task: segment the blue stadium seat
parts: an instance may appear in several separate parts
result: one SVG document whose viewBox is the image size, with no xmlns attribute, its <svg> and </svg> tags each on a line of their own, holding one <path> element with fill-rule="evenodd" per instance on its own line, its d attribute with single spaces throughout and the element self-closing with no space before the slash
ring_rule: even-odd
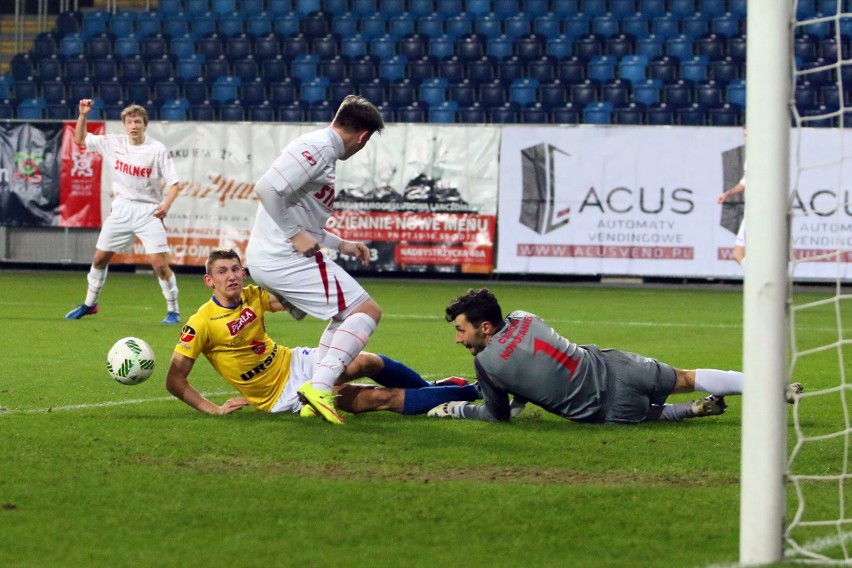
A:
<svg viewBox="0 0 852 568">
<path fill-rule="evenodd" d="M 520 109 L 518 118 L 519 122 L 526 124 L 545 124 L 550 122 L 550 111 L 538 103 L 536 103 Z"/>
<path fill-rule="evenodd" d="M 605 53 L 608 55 L 614 56 L 619 59 L 635 54 L 635 43 L 632 37 L 625 34 L 618 34 L 607 38 L 605 45 Z"/>
<path fill-rule="evenodd" d="M 404 106 L 397 109 L 396 113 L 398 122 L 407 123 L 422 123 L 427 121 L 426 109 L 422 106 L 414 102 L 413 104 Z"/>
<path fill-rule="evenodd" d="M 707 107 L 716 107 L 721 106 L 724 102 L 724 88 L 713 80 L 709 80 L 698 83 L 695 87 L 695 101 L 700 104 Z"/>
<path fill-rule="evenodd" d="M 210 9 L 216 16 L 222 16 L 231 14 L 238 10 L 242 13 L 246 13 L 247 6 L 244 5 L 242 1 L 238 4 L 237 0 L 212 0 L 210 7 Z M 254 8 L 256 11 L 257 7 Z"/>
<path fill-rule="evenodd" d="M 509 88 L 509 101 L 517 104 L 523 107 L 533 104 L 537 101 L 537 90 L 539 86 L 539 82 L 535 79 L 521 78 L 513 81 Z"/>
<path fill-rule="evenodd" d="M 731 13 L 744 18 L 747 14 L 747 0 L 730 0 L 729 8 Z M 819 0 L 819 5 L 818 10 L 823 13 L 827 13 L 834 14 L 838 1 L 839 0 Z"/>
<path fill-rule="evenodd" d="M 443 36 L 431 37 L 428 42 L 428 52 L 429 56 L 438 60 L 454 56 L 455 47 L 455 43 L 453 39 L 446 35 L 441 35 Z"/>
<path fill-rule="evenodd" d="M 380 13 L 373 13 L 373 14 L 361 16 L 359 20 L 359 32 L 365 39 L 370 40 L 374 38 L 383 36 L 388 33 L 389 29 L 387 15 Z"/>
<path fill-rule="evenodd" d="M 572 14 L 572 15 L 565 17 L 562 22 L 562 32 L 573 40 L 591 33 L 591 19 L 584 14 Z"/>
<path fill-rule="evenodd" d="M 630 96 L 631 90 L 628 82 L 617 79 L 606 83 L 601 86 L 601 101 L 610 102 L 614 108 L 627 106 L 630 101 Z"/>
<path fill-rule="evenodd" d="M 243 81 L 249 81 L 260 77 L 260 67 L 259 63 L 251 54 L 243 58 L 235 60 L 232 65 L 232 71 L 234 75 L 238 77 Z"/>
<path fill-rule="evenodd" d="M 650 20 L 641 14 L 635 14 L 635 15 L 623 17 L 621 20 L 621 26 L 622 32 L 633 37 L 638 41 L 646 37 L 650 34 Z"/>
<path fill-rule="evenodd" d="M 54 57 L 39 59 L 36 63 L 35 67 L 37 77 L 41 80 L 58 78 L 64 76 L 62 61 L 58 56 L 52 56 Z"/>
<path fill-rule="evenodd" d="M 588 64 L 588 77 L 593 80 L 601 82 L 613 80 L 615 78 L 616 60 L 614 56 L 604 55 L 601 55 L 590 58 Z"/>
<path fill-rule="evenodd" d="M 189 109 L 189 103 L 184 99 L 175 99 L 162 102 L 160 109 L 160 116 L 161 120 L 170 121 L 184 121 L 188 119 Z"/>
<path fill-rule="evenodd" d="M 240 34 L 229 37 L 226 41 L 225 46 L 225 54 L 235 64 L 241 60 L 252 56 L 253 52 L 253 47 L 251 39 L 249 38 L 247 34 Z"/>
<path fill-rule="evenodd" d="M 407 59 L 403 56 L 396 56 L 379 62 L 379 77 L 383 78 L 391 82 L 400 80 L 406 78 L 407 64 Z"/>
<path fill-rule="evenodd" d="M 306 121 L 306 111 L 304 107 L 299 104 L 295 103 L 290 105 L 278 108 L 278 119 L 283 122 L 302 122 Z"/>
<path fill-rule="evenodd" d="M 726 102 L 730 104 L 745 108 L 746 96 L 746 89 L 744 79 L 737 79 L 728 84 L 726 91 Z"/>
<path fill-rule="evenodd" d="M 708 70 L 708 64 L 707 59 L 703 56 L 695 56 L 688 60 L 682 60 L 680 67 L 680 77 L 683 79 L 695 82 L 707 80 Z"/>
<path fill-rule="evenodd" d="M 532 23 L 528 16 L 516 13 L 515 15 L 507 17 L 503 19 L 503 33 L 514 41 L 531 33 L 532 31 Z"/>
<path fill-rule="evenodd" d="M 394 81 L 389 84 L 387 101 L 392 106 L 397 108 L 414 104 L 417 100 L 417 86 L 407 79 L 402 78 Z"/>
<path fill-rule="evenodd" d="M 446 101 L 448 96 L 447 87 L 448 89 L 448 81 L 444 78 L 437 78 L 424 81 L 419 86 L 419 100 L 427 104 L 430 108 L 438 105 Z"/>
<path fill-rule="evenodd" d="M 436 13 L 417 18 L 416 29 L 417 33 L 429 38 L 438 37 L 444 35 L 444 17 Z"/>
<path fill-rule="evenodd" d="M 842 100 L 840 91 L 837 85 L 826 85 L 819 88 L 819 98 L 828 109 L 832 111 L 839 110 L 842 106 L 846 106 L 841 104 Z M 848 99 L 848 95 L 842 98 Z"/>
<path fill-rule="evenodd" d="M 554 15 L 550 13 L 536 17 L 533 21 L 532 28 L 532 32 L 546 39 L 557 37 L 562 33 L 561 28 L 561 21 Z"/>
<path fill-rule="evenodd" d="M 526 66 L 520 59 L 514 56 L 498 61 L 497 68 L 497 76 L 504 86 L 509 86 L 512 82 L 525 76 L 526 70 Z"/>
<path fill-rule="evenodd" d="M 392 16 L 388 21 L 389 32 L 396 37 L 404 37 L 416 33 L 415 18 L 408 12 L 403 12 L 405 13 L 396 16 Z"/>
<path fill-rule="evenodd" d="M 557 63 L 557 74 L 559 79 L 564 83 L 578 83 L 586 80 L 586 60 L 575 56 L 563 59 Z"/>
<path fill-rule="evenodd" d="M 254 38 L 265 37 L 274 32 L 274 22 L 271 16 L 264 12 L 259 14 L 247 17 L 245 21 L 245 31 L 250 37 Z"/>
<path fill-rule="evenodd" d="M 560 17 L 572 16 L 580 12 L 579 4 L 579 0 L 553 0 L 551 6 L 553 14 Z"/>
<path fill-rule="evenodd" d="M 280 54 L 280 45 L 277 36 L 274 34 L 268 34 L 256 38 L 254 42 L 254 54 L 262 61 L 274 58 Z"/>
<path fill-rule="evenodd" d="M 611 103 L 603 101 L 588 103 L 583 109 L 583 122 L 589 124 L 612 124 L 612 116 L 613 108 Z"/>
<path fill-rule="evenodd" d="M 241 104 L 234 102 L 222 104 L 219 108 L 219 116 L 222 121 L 242 121 L 246 120 L 246 116 L 244 107 Z"/>
<path fill-rule="evenodd" d="M 298 15 L 304 17 L 321 10 L 321 4 L 320 0 L 294 0 L 294 9 Z"/>
<path fill-rule="evenodd" d="M 171 60 L 167 55 L 159 58 L 148 61 L 146 65 L 148 78 L 153 81 L 159 81 L 174 77 L 174 68 Z"/>
<path fill-rule="evenodd" d="M 377 78 L 372 81 L 358 85 L 358 93 L 377 106 L 384 103 L 387 99 L 388 83 L 387 81 L 381 78 Z"/>
<path fill-rule="evenodd" d="M 794 95 L 795 104 L 799 111 L 801 113 L 819 106 L 817 98 L 818 96 L 818 91 L 816 87 L 812 85 L 808 81 L 804 81 L 795 86 Z"/>
<path fill-rule="evenodd" d="M 613 36 L 621 32 L 620 19 L 611 15 L 604 15 L 593 18 L 592 23 L 592 32 L 605 37 Z"/>
<path fill-rule="evenodd" d="M 409 59 L 407 66 L 407 75 L 414 83 L 419 84 L 424 80 L 436 77 L 436 72 L 435 65 L 427 55 L 414 60 Z M 449 81 L 450 77 L 443 77 Z"/>
<path fill-rule="evenodd" d="M 584 107 L 589 103 L 599 101 L 599 90 L 597 84 L 587 79 L 581 83 L 571 85 L 569 91 L 570 101 L 579 107 Z"/>
<path fill-rule="evenodd" d="M 239 10 L 249 18 L 254 17 L 264 13 L 265 9 L 266 9 L 265 0 L 241 0 Z"/>
<path fill-rule="evenodd" d="M 588 35 L 577 38 L 574 44 L 576 55 L 585 59 L 589 59 L 603 54 L 603 47 L 604 43 L 602 38 L 595 34 L 588 34 Z"/>
<path fill-rule="evenodd" d="M 583 12 L 593 17 L 601 16 L 607 14 L 609 11 L 608 0 L 582 0 L 582 8 Z"/>
<path fill-rule="evenodd" d="M 726 51 L 729 56 L 738 61 L 745 62 L 747 45 L 746 37 L 744 35 L 727 38 L 726 44 L 727 48 Z"/>
<path fill-rule="evenodd" d="M 478 85 L 491 82 L 497 78 L 495 61 L 487 56 L 479 60 L 468 63 L 467 68 L 467 77 L 473 84 Z"/>
<path fill-rule="evenodd" d="M 493 11 L 491 0 L 466 0 L 466 11 L 474 16 L 478 19 L 489 14 Z"/>
<path fill-rule="evenodd" d="M 275 18 L 292 15 L 298 19 L 298 14 L 295 14 L 292 0 L 267 0 L 266 9 L 269 14 Z"/>
<path fill-rule="evenodd" d="M 396 16 L 404 13 L 406 9 L 406 4 L 405 0 L 379 0 L 379 7 L 378 11 L 390 17 Z M 449 13 L 445 11 L 437 10 L 441 13 Z M 456 13 L 461 12 L 460 8 Z"/>
<path fill-rule="evenodd" d="M 291 63 L 291 76 L 303 82 L 312 80 L 316 78 L 319 64 L 319 58 L 312 54 L 303 54 L 294 58 Z"/>
<path fill-rule="evenodd" d="M 84 38 L 89 38 L 96 35 L 107 33 L 107 24 L 112 14 L 104 10 L 95 10 L 86 11 L 83 15 L 80 30 Z"/>
<path fill-rule="evenodd" d="M 815 60 L 819 57 L 818 52 L 818 45 L 817 40 L 814 36 L 808 35 L 803 35 L 794 38 L 793 50 L 794 56 L 805 62 L 811 62 Z"/>
<path fill-rule="evenodd" d="M 742 126 L 742 121 L 741 114 L 739 110 L 729 105 L 721 105 L 721 106 L 709 109 L 709 126 Z"/>
<path fill-rule="evenodd" d="M 726 14 L 712 18 L 711 27 L 712 32 L 722 36 L 730 38 L 741 34 L 741 18 L 730 13 L 726 13 Z"/>
<path fill-rule="evenodd" d="M 327 101 L 328 97 L 329 80 L 325 78 L 316 78 L 311 80 L 302 82 L 300 86 L 300 101 L 311 104 L 323 101 Z"/>
<path fill-rule="evenodd" d="M 114 78 L 110 80 L 103 80 L 98 82 L 96 95 L 97 99 L 102 100 L 106 105 L 114 104 L 123 99 L 123 86 L 117 78 Z"/>
<path fill-rule="evenodd" d="M 613 123 L 620 125 L 640 125 L 645 123 L 645 109 L 641 104 L 633 103 L 629 103 L 631 104 L 620 107 L 613 108 Z"/>
<path fill-rule="evenodd" d="M 550 82 L 557 79 L 557 64 L 555 58 L 550 57 L 545 55 L 536 60 L 528 62 L 526 65 L 528 77 L 536 80 L 540 82 Z"/>
<path fill-rule="evenodd" d="M 69 107 L 70 101 L 62 100 L 56 102 L 48 102 L 45 107 L 44 118 L 51 120 L 70 120 L 72 117 L 72 109 Z M 99 120 L 93 116 L 94 112 L 94 106 L 92 111 L 89 112 L 90 120 Z M 74 118 L 78 115 L 74 112 Z"/>
<path fill-rule="evenodd" d="M 475 19 L 474 25 L 474 32 L 478 35 L 488 38 L 494 38 L 502 35 L 502 21 L 495 16 L 490 15 Z"/>
<path fill-rule="evenodd" d="M 386 60 L 396 56 L 396 41 L 391 35 L 385 34 L 387 35 L 370 40 L 369 45 L 369 54 L 381 60 Z"/>
<path fill-rule="evenodd" d="M 665 103 L 661 103 L 659 104 L 652 105 L 645 109 L 646 124 L 653 125 L 671 125 L 675 124 L 675 111 Z"/>
<path fill-rule="evenodd" d="M 57 14 L 56 25 L 56 32 L 61 36 L 69 34 L 77 33 L 81 30 L 82 13 L 75 11 L 64 11 Z"/>
<path fill-rule="evenodd" d="M 545 108 L 550 109 L 562 106 L 568 101 L 568 91 L 566 85 L 560 81 L 557 80 L 552 82 L 539 84 L 538 91 L 538 100 Z"/>
<path fill-rule="evenodd" d="M 685 126 L 705 126 L 708 121 L 708 116 L 707 109 L 696 103 L 683 108 L 681 108 L 676 111 L 678 124 Z"/>
<path fill-rule="evenodd" d="M 499 81 L 493 81 L 493 82 L 479 85 L 479 102 L 484 108 L 488 109 L 504 105 L 507 101 L 506 90 L 503 84 Z"/>
<path fill-rule="evenodd" d="M 339 81 L 330 81 L 329 86 L 329 100 L 335 107 L 339 107 L 345 97 L 351 94 L 355 94 L 357 91 L 357 87 L 349 78 L 345 78 Z"/>
<path fill-rule="evenodd" d="M 618 64 L 618 77 L 622 79 L 633 83 L 644 82 L 647 77 L 647 72 L 648 58 L 641 55 L 630 55 L 622 58 Z"/>
<path fill-rule="evenodd" d="M 14 83 L 12 90 L 12 98 L 17 101 L 28 99 L 34 99 L 39 97 L 38 89 L 38 85 L 34 77 L 29 77 L 29 78 L 18 80 Z"/>
<path fill-rule="evenodd" d="M 210 36 L 199 39 L 196 44 L 196 52 L 201 55 L 206 59 L 217 58 L 224 54 L 224 45 L 218 36 Z"/>
<path fill-rule="evenodd" d="M 142 38 L 158 34 L 163 32 L 162 17 L 158 12 L 142 12 L 136 17 L 135 26 L 135 33 L 137 37 Z M 115 34 L 116 38 L 124 37 L 129 34 Z"/>
<path fill-rule="evenodd" d="M 682 61 L 685 61 L 692 58 L 694 54 L 694 48 L 692 39 L 682 34 L 675 37 L 667 39 L 665 43 L 665 55 L 676 58 Z"/>
<path fill-rule="evenodd" d="M 351 80 L 357 85 L 369 82 L 378 77 L 378 69 L 376 61 L 370 56 L 365 55 L 352 60 L 349 65 L 349 72 Z"/>
<path fill-rule="evenodd" d="M 680 34 L 680 23 L 678 18 L 670 14 L 664 14 L 653 18 L 651 22 L 651 32 L 661 38 L 666 39 L 670 39 Z"/>
<path fill-rule="evenodd" d="M 189 30 L 197 37 L 202 37 L 217 33 L 218 23 L 216 17 L 209 13 L 208 14 L 192 16 L 189 22 Z M 167 30 L 168 31 L 169 22 L 167 19 L 164 23 Z M 180 35 L 187 32 L 183 31 L 176 35 Z"/>
<path fill-rule="evenodd" d="M 670 13 L 679 18 L 684 18 L 694 14 L 696 11 L 696 5 L 695 0 L 669 0 L 667 8 Z"/>
<path fill-rule="evenodd" d="M 137 81 L 145 76 L 145 64 L 139 55 L 135 57 L 129 57 L 121 58 L 119 65 L 119 76 L 123 82 L 132 81 Z"/>
<path fill-rule="evenodd" d="M 726 0 L 699 0 L 699 7 L 698 9 L 701 13 L 706 15 L 711 18 L 724 14 L 727 11 Z"/>
<path fill-rule="evenodd" d="M 511 103 L 507 103 L 502 106 L 486 109 L 486 114 L 488 121 L 493 124 L 513 124 L 519 122 L 519 112 L 517 106 Z"/>
<path fill-rule="evenodd" d="M 400 55 L 404 55 L 410 60 L 419 59 L 426 55 L 427 55 L 427 43 L 428 39 L 418 34 L 413 34 L 398 40 L 397 45 Z"/>
<path fill-rule="evenodd" d="M 289 68 L 288 59 L 281 55 L 263 60 L 261 64 L 261 75 L 265 81 L 270 83 L 280 81 L 288 77 L 289 77 Z"/>
<path fill-rule="evenodd" d="M 147 61 L 161 58 L 168 55 L 168 40 L 162 33 L 154 36 L 150 36 L 140 41 L 140 53 L 143 59 Z"/>
<path fill-rule="evenodd" d="M 516 54 L 521 61 L 525 63 L 540 59 L 545 53 L 544 43 L 535 35 L 529 35 L 516 39 L 515 46 Z"/>
<path fill-rule="evenodd" d="M 579 107 L 569 102 L 563 106 L 551 109 L 550 112 L 550 122 L 556 124 L 578 124 L 581 120 L 581 113 Z"/>
<path fill-rule="evenodd" d="M 64 70 L 63 77 L 67 82 L 85 80 L 91 76 L 89 62 L 84 56 L 76 56 L 65 59 L 63 67 Z"/>
<path fill-rule="evenodd" d="M 161 106 L 167 101 L 180 98 L 181 92 L 180 84 L 173 78 L 168 78 L 170 79 L 153 82 L 151 90 L 151 96 L 157 105 Z"/>
<path fill-rule="evenodd" d="M 33 57 L 36 59 L 40 59 L 53 56 L 59 54 L 58 45 L 58 36 L 52 32 L 40 32 L 33 41 Z"/>
<path fill-rule="evenodd" d="M 275 33 L 282 37 L 288 37 L 300 33 L 300 20 L 298 15 L 294 13 L 288 13 L 275 17 L 273 26 Z"/>
<path fill-rule="evenodd" d="M 41 95 L 48 104 L 57 102 L 65 99 L 65 85 L 61 78 L 57 78 L 55 79 L 45 80 L 41 82 Z"/>
<path fill-rule="evenodd" d="M 466 78 L 466 67 L 457 57 L 453 57 L 438 62 L 436 65 L 436 72 L 437 76 L 447 78 L 450 83 L 456 83 L 460 82 Z"/>
<path fill-rule="evenodd" d="M 446 32 L 450 37 L 459 38 L 473 33 L 474 29 L 474 18 L 469 14 L 465 13 L 458 11 L 460 12 L 439 12 L 445 14 L 451 14 L 445 21 L 445 26 Z"/>
<path fill-rule="evenodd" d="M 241 82 L 238 77 L 230 76 L 221 76 L 214 80 L 211 87 L 211 99 L 221 104 L 230 103 L 238 99 L 238 93 Z"/>
<path fill-rule="evenodd" d="M 547 39 L 545 50 L 547 55 L 559 59 L 565 58 L 571 56 L 573 53 L 573 40 L 564 34 L 559 36 Z"/>
<path fill-rule="evenodd" d="M 303 33 L 300 33 L 284 38 L 281 43 L 281 52 L 284 56 L 292 59 L 309 53 L 310 40 Z"/>
<path fill-rule="evenodd" d="M 625 17 L 633 15 L 637 12 L 637 7 L 636 0 L 610 0 L 609 9 L 611 14 L 622 19 Z"/>
<path fill-rule="evenodd" d="M 188 15 L 193 18 L 207 14 L 210 10 L 210 4 L 208 0 L 183 0 L 183 11 Z"/>
<path fill-rule="evenodd" d="M 348 78 L 348 61 L 340 55 L 333 58 L 322 60 L 320 63 L 319 71 L 320 75 L 328 78 L 332 82 L 338 82 Z"/>
<path fill-rule="evenodd" d="M 75 33 L 73 34 L 68 34 L 61 38 L 59 47 L 59 51 L 62 56 L 66 57 L 83 54 L 85 50 L 83 36 L 79 33 Z"/>
<path fill-rule="evenodd" d="M 486 54 L 498 60 L 511 57 L 514 51 L 514 43 L 511 39 L 504 35 L 488 38 L 486 42 Z"/>
<path fill-rule="evenodd" d="M 456 115 L 458 108 L 458 104 L 453 101 L 446 101 L 435 106 L 429 105 L 428 120 L 431 123 L 456 123 Z"/>
<path fill-rule="evenodd" d="M 227 38 L 245 33 L 245 16 L 240 12 L 233 12 L 228 14 L 219 16 L 217 30 L 220 35 Z"/>
<path fill-rule="evenodd" d="M 243 80 L 238 89 L 238 99 L 244 106 L 248 107 L 262 104 L 268 100 L 268 97 L 265 83 L 260 77 L 253 80 Z"/>
<path fill-rule="evenodd" d="M 638 11 L 647 17 L 651 18 L 663 15 L 667 12 L 666 0 L 639 0 Z"/>
<path fill-rule="evenodd" d="M 293 80 L 286 80 L 269 84 L 269 91 L 270 101 L 277 106 L 286 106 L 295 103 L 299 99 L 298 85 Z"/>
<path fill-rule="evenodd" d="M 342 38 L 341 43 L 341 54 L 347 58 L 354 59 L 368 54 L 367 45 L 367 39 L 360 35 Z"/>
<path fill-rule="evenodd" d="M 695 54 L 707 57 L 710 62 L 721 60 L 726 57 L 725 40 L 715 34 L 708 34 L 695 40 Z"/>
<path fill-rule="evenodd" d="M 72 101 L 78 101 L 82 99 L 95 99 L 95 85 L 88 79 L 68 83 L 66 87 L 67 98 Z"/>
<path fill-rule="evenodd" d="M 313 12 L 303 17 L 300 26 L 302 33 L 309 39 L 313 39 L 318 37 L 322 37 L 330 33 L 330 22 L 326 14 L 319 12 Z"/>
<path fill-rule="evenodd" d="M 411 15 L 418 19 L 428 16 L 435 12 L 435 6 L 433 0 L 408 0 L 408 9 Z"/>
<path fill-rule="evenodd" d="M 447 88 L 449 100 L 456 103 L 458 107 L 468 107 L 473 105 L 477 99 L 477 89 L 469 80 L 465 79 L 463 82 L 451 84 Z"/>
<path fill-rule="evenodd" d="M 645 105 L 646 107 L 661 101 L 662 82 L 656 79 L 648 79 L 643 82 L 633 82 L 633 100 L 638 103 Z"/>
<path fill-rule="evenodd" d="M 741 72 L 742 66 L 729 57 L 724 58 L 726 59 L 711 62 L 708 69 L 709 77 L 713 79 L 718 83 L 727 85 L 730 82 L 741 77 Z"/>
<path fill-rule="evenodd" d="M 84 50 L 87 57 L 94 58 L 104 57 L 112 54 L 112 41 L 106 33 L 89 36 L 85 43 L 85 48 Z"/>
<path fill-rule="evenodd" d="M 710 21 L 708 17 L 701 13 L 696 13 L 686 17 L 681 20 L 681 32 L 687 37 L 695 39 L 707 35 L 710 30 Z"/>
<path fill-rule="evenodd" d="M 671 83 L 677 80 L 679 76 L 679 62 L 667 56 L 662 56 L 649 62 L 648 69 L 650 78 L 661 80 L 664 83 Z"/>
<path fill-rule="evenodd" d="M 12 100 L 5 98 L 0 100 L 0 119 L 4 120 L 11 119 L 15 118 L 15 107 Z"/>
<path fill-rule="evenodd" d="M 210 98 L 210 90 L 207 81 L 202 77 L 197 77 L 192 79 L 187 79 L 183 81 L 183 90 L 184 98 L 186 98 L 191 105 L 196 105 L 202 103 Z"/>
<path fill-rule="evenodd" d="M 263 103 L 248 106 L 248 120 L 259 122 L 275 122 L 277 118 L 277 114 L 275 109 L 267 100 Z"/>
<path fill-rule="evenodd" d="M 456 44 L 458 58 L 462 61 L 465 62 L 476 60 L 486 55 L 486 50 L 484 45 L 478 36 L 468 36 L 459 40 Z"/>
<path fill-rule="evenodd" d="M 646 57 L 650 60 L 659 57 L 663 55 L 663 48 L 664 40 L 652 34 L 636 41 L 636 55 L 641 55 Z"/>
<path fill-rule="evenodd" d="M 667 84 L 663 85 L 663 94 L 664 100 L 669 107 L 678 108 L 689 106 L 692 102 L 693 89 L 692 85 L 682 80 L 675 83 Z"/>
</svg>

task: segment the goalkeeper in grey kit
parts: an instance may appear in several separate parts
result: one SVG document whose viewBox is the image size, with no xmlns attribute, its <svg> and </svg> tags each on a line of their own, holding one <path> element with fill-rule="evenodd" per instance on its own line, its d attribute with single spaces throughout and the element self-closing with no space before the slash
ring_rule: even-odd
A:
<svg viewBox="0 0 852 568">
<path fill-rule="evenodd" d="M 612 349 L 601 349 L 593 345 L 578 345 L 561 336 L 536 315 L 522 311 L 514 311 L 504 319 L 497 298 L 487 289 L 471 290 L 452 301 L 446 309 L 446 319 L 455 326 L 456 340 L 473 354 L 476 374 L 484 403 L 480 404 L 458 401 L 441 404 L 430 411 L 429 416 L 479 419 L 489 421 L 507 421 L 518 412 L 527 400 L 554 414 L 578 422 L 630 424 L 656 420 L 677 421 L 688 418 L 722 414 L 727 408 L 724 397 L 742 393 L 744 375 L 740 372 L 711 369 L 683 370 L 638 354 Z M 690 393 L 697 390 L 708 393 L 708 397 L 678 404 L 664 404 L 670 394 Z M 802 390 L 801 384 L 794 383 L 787 387 L 784 395 L 790 404 Z"/>
</svg>

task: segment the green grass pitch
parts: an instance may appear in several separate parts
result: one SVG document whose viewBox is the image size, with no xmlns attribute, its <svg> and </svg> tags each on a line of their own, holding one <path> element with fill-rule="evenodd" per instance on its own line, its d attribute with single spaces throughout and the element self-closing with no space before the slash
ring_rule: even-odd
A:
<svg viewBox="0 0 852 568">
<path fill-rule="evenodd" d="M 85 273 L 2 270 L 0 284 L 9 293 L 0 310 L 0 488 L 0 566 L 161 566 L 437 566 L 672 567 L 726 565 L 737 561 L 738 547 L 741 400 L 731 397 L 726 415 L 677 423 L 625 427 L 573 424 L 532 408 L 510 425 L 377 413 L 351 417 L 343 428 L 291 415 L 275 417 L 247 410 L 224 417 L 205 416 L 167 395 L 163 380 L 180 327 L 160 325 L 166 308 L 153 274 L 112 273 L 103 291 L 100 314 L 73 322 L 62 318 L 85 294 Z M 490 283 L 506 311 L 519 308 L 537 313 L 571 340 L 638 352 L 683 368 L 740 369 L 742 294 L 737 289 L 637 288 L 499 283 Z M 471 377 L 472 361 L 442 317 L 448 300 L 477 283 L 364 279 L 365 286 L 383 307 L 383 318 L 367 349 L 401 359 L 430 379 L 453 375 Z M 153 377 L 139 386 L 122 386 L 108 377 L 104 358 L 113 341 L 132 334 L 150 342 L 158 359 Z M 269 332 L 276 341 L 290 346 L 315 344 L 325 324 L 309 318 L 298 324 L 282 313 L 267 317 Z M 179 274 L 183 319 L 210 296 L 199 274 Z M 197 363 L 191 382 L 218 403 L 233 395 L 205 361 Z M 828 386 L 837 379 L 837 355 L 808 362 L 807 387 Z M 809 341 L 831 340 L 837 324 L 824 318 L 801 316 Z M 811 426 L 829 428 L 837 419 L 835 405 L 807 416 Z M 817 468 L 825 456 L 807 456 Z"/>
</svg>

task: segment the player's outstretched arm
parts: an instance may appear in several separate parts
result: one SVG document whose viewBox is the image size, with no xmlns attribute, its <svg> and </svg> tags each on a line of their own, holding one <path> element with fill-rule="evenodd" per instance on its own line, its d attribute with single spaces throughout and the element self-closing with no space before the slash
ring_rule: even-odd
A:
<svg viewBox="0 0 852 568">
<path fill-rule="evenodd" d="M 221 406 L 215 404 L 208 400 L 189 384 L 188 377 L 196 361 L 178 353 L 174 353 L 171 361 L 166 380 L 166 388 L 171 394 L 199 411 L 209 414 L 222 415 L 231 413 L 249 404 L 245 398 L 237 397 L 230 399 Z"/>
<path fill-rule="evenodd" d="M 74 136 L 75 143 L 81 146 L 85 146 L 85 140 L 87 129 L 86 127 L 87 115 L 91 111 L 93 103 L 91 99 L 83 99 L 79 101 L 78 109 L 79 113 L 78 118 L 75 125 Z"/>
</svg>

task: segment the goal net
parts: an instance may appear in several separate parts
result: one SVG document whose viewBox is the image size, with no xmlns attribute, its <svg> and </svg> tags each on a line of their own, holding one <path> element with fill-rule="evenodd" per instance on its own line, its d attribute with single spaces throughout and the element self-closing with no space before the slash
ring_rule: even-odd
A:
<svg viewBox="0 0 852 568">
<path fill-rule="evenodd" d="M 789 272 L 790 292 L 788 296 L 790 379 L 805 384 L 805 392 L 793 409 L 787 468 L 785 556 L 802 562 L 852 564 L 852 384 L 852 257 L 852 69 L 852 0 L 798 0 L 794 2 L 793 22 L 790 28 L 794 90 L 791 107 L 794 126 L 791 136 L 791 192 L 789 212 L 790 252 Z"/>
</svg>

